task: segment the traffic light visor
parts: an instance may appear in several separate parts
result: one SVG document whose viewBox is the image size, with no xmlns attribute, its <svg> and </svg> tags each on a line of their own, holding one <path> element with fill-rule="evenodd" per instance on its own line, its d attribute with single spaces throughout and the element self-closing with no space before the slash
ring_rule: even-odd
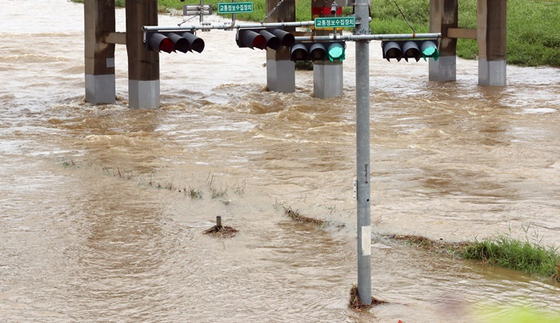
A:
<svg viewBox="0 0 560 323">
<path fill-rule="evenodd" d="M 204 50 L 205 46 L 205 44 L 204 40 L 189 32 L 184 32 L 181 36 L 188 41 L 192 50 L 193 50 L 200 53 Z"/>
<path fill-rule="evenodd" d="M 174 46 L 175 49 L 185 53 L 191 50 L 191 46 L 187 39 L 184 38 L 177 34 L 173 33 L 168 33 L 166 36 L 173 42 Z"/>
<path fill-rule="evenodd" d="M 290 53 L 292 62 L 293 61 L 299 61 L 308 60 L 308 53 L 307 48 L 304 44 L 300 43 L 298 43 L 293 46 Z"/>
<path fill-rule="evenodd" d="M 325 60 L 326 56 L 326 50 L 323 44 L 317 43 L 313 43 L 310 48 L 309 51 L 309 58 L 314 61 L 319 60 Z"/>
<path fill-rule="evenodd" d="M 394 58 L 400 61 L 402 57 L 402 52 L 400 47 L 398 43 L 393 41 L 388 41 L 390 42 L 382 42 L 384 56 L 388 61 L 392 58 Z"/>
<path fill-rule="evenodd" d="M 261 35 L 265 38 L 265 42 L 268 47 L 272 49 L 277 50 L 281 45 L 280 39 L 277 36 L 270 32 L 266 30 L 262 30 L 258 33 Z"/>
<path fill-rule="evenodd" d="M 408 63 L 408 58 L 413 58 L 418 62 L 421 56 L 419 47 L 418 47 L 417 43 L 413 41 L 409 41 L 404 43 L 402 52 L 405 59 Z"/>
<path fill-rule="evenodd" d="M 280 39 L 283 46 L 292 47 L 295 43 L 295 38 L 293 34 L 284 30 L 280 29 L 273 29 L 272 32 L 274 35 Z"/>
</svg>

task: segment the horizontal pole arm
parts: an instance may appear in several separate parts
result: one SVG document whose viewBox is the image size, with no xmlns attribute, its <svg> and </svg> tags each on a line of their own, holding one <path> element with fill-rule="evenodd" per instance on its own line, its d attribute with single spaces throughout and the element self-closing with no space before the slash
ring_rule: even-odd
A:
<svg viewBox="0 0 560 323">
<path fill-rule="evenodd" d="M 358 41 L 381 40 L 387 40 L 410 39 L 436 39 L 441 38 L 441 33 L 424 33 L 422 34 L 381 34 L 359 35 L 344 35 L 336 34 L 321 36 L 299 36 L 295 37 L 295 42 L 316 41 L 328 41 L 341 40 Z"/>
<path fill-rule="evenodd" d="M 295 27 L 299 27 L 310 26 L 314 25 L 314 21 L 303 21 L 301 22 L 286 22 L 264 23 L 238 23 L 228 24 L 196 25 L 189 25 L 172 27 L 154 26 L 144 26 L 143 29 L 146 32 L 162 32 L 185 31 L 206 29 L 236 29 L 265 28 L 272 28 Z"/>
</svg>

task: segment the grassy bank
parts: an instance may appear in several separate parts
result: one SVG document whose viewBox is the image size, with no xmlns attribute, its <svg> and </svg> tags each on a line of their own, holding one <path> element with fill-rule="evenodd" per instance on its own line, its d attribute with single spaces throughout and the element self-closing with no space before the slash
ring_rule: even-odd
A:
<svg viewBox="0 0 560 323">
<path fill-rule="evenodd" d="M 457 243 L 452 243 L 441 240 L 434 241 L 421 236 L 407 235 L 392 235 L 388 238 L 407 242 L 417 248 L 464 259 L 479 260 L 482 264 L 494 266 L 498 266 L 550 278 L 555 281 L 560 282 L 560 255 L 557 247 L 544 247 L 538 240 L 534 241 L 527 237 L 524 241 L 512 238 L 510 234 L 501 234 L 481 241 L 477 240 Z"/>
<path fill-rule="evenodd" d="M 517 0 L 508 0 L 507 40 L 507 63 L 526 66 L 536 66 L 545 65 L 560 67 L 560 33 L 556 32 L 560 29 L 560 6 L 557 0 L 537 0 L 533 1 Z M 371 23 L 372 33 L 380 34 L 387 33 L 410 33 L 411 29 L 402 17 L 393 0 L 371 0 L 371 10 L 373 19 Z M 417 32 L 427 32 L 429 19 L 429 0 L 395 0 L 402 11 Z M 465 28 L 476 28 L 476 0 L 459 0 L 459 26 Z M 476 41 L 472 40 L 458 40 L 458 48 L 457 53 L 459 57 L 470 59 L 476 59 L 478 52 Z M 261 21 L 265 16 L 265 0 L 254 0 L 254 13 L 238 14 L 237 18 L 242 20 Z M 311 20 L 310 12 L 311 0 L 296 0 L 296 14 L 297 20 Z M 195 0 L 187 0 L 183 3 L 179 0 L 159 0 L 158 4 L 163 12 L 165 8 L 181 9 L 184 4 L 200 4 Z M 216 12 L 216 4 L 226 0 L 205 0 L 205 4 L 213 4 Z M 125 0 L 116 0 L 117 6 L 124 6 Z M 344 14 L 351 14 L 351 8 L 345 8 Z M 76 2 L 83 2 L 83 0 L 72 0 Z"/>
<path fill-rule="evenodd" d="M 493 238 L 482 241 L 475 240 L 466 247 L 462 254 L 463 258 L 480 260 L 489 264 L 521 271 L 547 277 L 552 277 L 555 281 L 560 281 L 560 255 L 554 247 L 547 248 L 535 242 L 517 240 L 508 235 L 500 235 Z"/>
</svg>

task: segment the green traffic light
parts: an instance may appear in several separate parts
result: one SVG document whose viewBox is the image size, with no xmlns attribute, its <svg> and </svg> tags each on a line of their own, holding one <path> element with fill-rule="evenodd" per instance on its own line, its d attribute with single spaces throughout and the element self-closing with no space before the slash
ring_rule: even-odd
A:
<svg viewBox="0 0 560 323">
<path fill-rule="evenodd" d="M 331 43 L 328 48 L 328 57 L 331 62 L 335 60 L 341 60 L 341 61 L 345 59 L 345 53 L 344 46 L 340 43 Z"/>
<path fill-rule="evenodd" d="M 434 42 L 430 41 L 425 41 L 427 42 L 422 43 L 421 49 L 422 55 L 425 61 L 426 61 L 428 57 L 429 57 L 433 58 L 436 62 L 439 57 L 439 51 L 436 44 Z"/>
</svg>

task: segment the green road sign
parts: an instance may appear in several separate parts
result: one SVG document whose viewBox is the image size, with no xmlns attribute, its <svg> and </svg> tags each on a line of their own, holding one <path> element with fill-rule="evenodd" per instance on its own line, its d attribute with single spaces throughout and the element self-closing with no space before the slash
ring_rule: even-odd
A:
<svg viewBox="0 0 560 323">
<path fill-rule="evenodd" d="M 355 27 L 356 22 L 355 17 L 327 17 L 323 18 L 315 18 L 314 20 L 314 24 L 315 28 L 330 28 L 351 27 Z"/>
<path fill-rule="evenodd" d="M 228 3 L 218 3 L 218 14 L 223 14 L 244 13 L 253 12 L 253 3 L 251 2 L 232 2 Z"/>
</svg>

